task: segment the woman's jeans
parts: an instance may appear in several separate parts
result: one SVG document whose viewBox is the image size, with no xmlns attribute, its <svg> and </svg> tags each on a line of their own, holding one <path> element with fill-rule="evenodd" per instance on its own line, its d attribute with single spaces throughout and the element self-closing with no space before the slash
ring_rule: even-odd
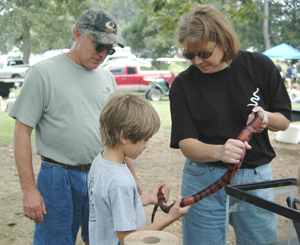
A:
<svg viewBox="0 0 300 245">
<path fill-rule="evenodd" d="M 184 245 L 210 244 L 219 245 L 224 244 L 225 234 L 226 198 L 225 188 L 222 188 L 221 190 L 194 204 L 186 215 L 182 217 L 183 241 Z M 237 212 L 231 212 L 229 218 L 230 224 L 234 227 L 236 238 L 236 244 L 245 245 L 259 245 L 279 242 L 277 231 L 277 216 L 273 213 L 250 204 L 231 197 L 230 200 L 230 206 L 234 205 L 234 202 L 243 203 L 243 208 Z M 227 168 L 216 166 L 209 164 L 195 161 L 191 159 L 187 159 L 184 167 L 182 181 L 182 188 L 181 195 L 184 197 L 192 195 L 202 190 L 216 181 L 227 171 Z M 272 180 L 272 170 L 270 164 L 265 164 L 254 169 L 239 169 L 232 181 L 232 185 L 258 182 Z M 274 199 L 273 188 L 263 189 L 250 191 L 250 193 L 268 200 L 273 201 Z"/>
</svg>

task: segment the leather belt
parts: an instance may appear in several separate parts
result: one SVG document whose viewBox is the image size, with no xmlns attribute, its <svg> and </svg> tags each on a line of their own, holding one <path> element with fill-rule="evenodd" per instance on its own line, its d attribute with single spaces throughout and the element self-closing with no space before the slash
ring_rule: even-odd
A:
<svg viewBox="0 0 300 245">
<path fill-rule="evenodd" d="M 91 166 L 91 164 L 83 165 L 74 166 L 60 163 L 56 161 L 46 157 L 42 156 L 41 157 L 42 161 L 52 164 L 68 169 L 86 170 L 89 170 Z"/>
</svg>

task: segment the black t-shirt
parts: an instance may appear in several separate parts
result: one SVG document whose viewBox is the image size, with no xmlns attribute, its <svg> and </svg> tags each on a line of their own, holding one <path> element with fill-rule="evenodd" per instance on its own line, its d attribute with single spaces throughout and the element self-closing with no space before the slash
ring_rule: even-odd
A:
<svg viewBox="0 0 300 245">
<path fill-rule="evenodd" d="M 291 118 L 291 103 L 286 89 L 279 73 L 273 62 L 267 57 L 261 54 L 239 51 L 237 59 L 232 63 L 230 67 L 218 72 L 211 74 L 204 74 L 196 67 L 192 65 L 186 70 L 178 75 L 172 84 L 169 95 L 170 101 L 172 123 L 171 140 L 170 146 L 173 148 L 179 148 L 178 142 L 187 138 L 194 138 L 208 144 L 223 144 L 230 138 L 236 138 L 246 125 L 248 115 L 252 112 L 253 107 L 257 106 L 261 106 L 264 110 L 272 112 L 279 112 L 290 120 Z M 247 151 L 241 168 L 253 168 L 269 162 L 275 157 L 275 153 L 269 141 L 267 128 L 262 133 L 253 135 L 249 143 L 253 149 Z M 216 165 L 227 166 L 221 162 L 215 162 Z"/>
</svg>

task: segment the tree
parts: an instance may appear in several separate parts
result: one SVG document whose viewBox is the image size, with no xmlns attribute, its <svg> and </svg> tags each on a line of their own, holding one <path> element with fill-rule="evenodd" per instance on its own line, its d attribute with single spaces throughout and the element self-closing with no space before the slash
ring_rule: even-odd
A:
<svg viewBox="0 0 300 245">
<path fill-rule="evenodd" d="M 299 27 L 300 19 L 300 2 L 297 0 L 285 0 L 282 6 L 281 11 L 282 9 L 282 14 L 280 22 L 281 26 L 281 35 L 284 39 L 284 43 L 285 42 L 297 48 L 300 48 L 300 25 Z"/>
<path fill-rule="evenodd" d="M 122 33 L 127 42 L 131 46 L 133 51 L 137 52 L 142 55 L 146 53 L 146 50 L 151 51 L 153 58 L 160 56 L 173 56 L 177 51 L 176 46 L 174 46 L 174 33 L 178 22 L 182 16 L 192 9 L 195 5 L 200 3 L 204 4 L 207 3 L 211 4 L 211 2 L 192 0 L 174 1 L 176 0 L 151 0 L 147 2 L 143 0 L 137 0 L 137 16 L 133 19 L 131 23 L 126 26 Z M 247 23 L 253 21 L 257 21 L 261 19 L 263 15 L 262 15 L 258 6 L 257 6 L 250 0 L 239 1 L 235 0 L 222 0 L 212 3 L 229 17 L 229 19 Z M 141 52 L 142 49 L 145 52 Z"/>
<path fill-rule="evenodd" d="M 268 0 L 264 0 L 264 13 L 265 17 L 264 15 L 263 28 L 263 34 L 265 42 L 265 49 L 267 49 L 271 48 L 270 43 L 270 41 L 268 29 L 269 13 L 268 4 Z"/>
<path fill-rule="evenodd" d="M 49 1 L 39 0 L 2 0 L 0 3 L 0 12 L 1 16 L 0 20 L 1 36 L 2 41 L 5 37 L 9 37 L 0 47 L 0 51 L 6 53 L 13 45 L 19 47 L 23 52 L 23 58 L 25 63 L 29 63 L 29 58 L 31 51 L 37 52 L 45 52 L 46 50 L 53 49 L 69 48 L 72 43 L 72 28 L 76 19 L 80 16 L 83 11 L 92 7 L 99 8 L 100 6 L 105 7 L 111 4 L 111 1 L 106 1 L 103 3 L 93 0 L 53 0 Z"/>
</svg>

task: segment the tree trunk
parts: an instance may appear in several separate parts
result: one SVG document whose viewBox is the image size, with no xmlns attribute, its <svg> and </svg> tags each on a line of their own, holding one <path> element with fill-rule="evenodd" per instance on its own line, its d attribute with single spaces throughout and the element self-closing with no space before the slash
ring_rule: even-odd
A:
<svg viewBox="0 0 300 245">
<path fill-rule="evenodd" d="M 23 22 L 23 28 L 24 32 L 23 39 L 23 60 L 25 64 L 29 64 L 29 60 L 31 48 L 31 43 L 30 28 L 29 24 L 28 24 L 25 19 Z"/>
<path fill-rule="evenodd" d="M 31 41 L 30 28 L 30 24 L 28 16 L 27 17 L 28 12 L 26 11 L 25 12 L 25 14 L 22 19 L 23 23 L 22 22 L 23 28 L 23 60 L 25 64 L 29 64 L 29 60 L 31 49 Z M 29 7 L 29 0 L 23 0 L 23 6 L 25 10 L 27 10 Z"/>
<path fill-rule="evenodd" d="M 265 48 L 266 50 L 271 48 L 269 35 L 268 32 L 268 25 L 269 15 L 268 4 L 268 0 L 264 0 L 264 14 L 265 16 L 263 24 L 263 33 L 265 44 Z"/>
</svg>

